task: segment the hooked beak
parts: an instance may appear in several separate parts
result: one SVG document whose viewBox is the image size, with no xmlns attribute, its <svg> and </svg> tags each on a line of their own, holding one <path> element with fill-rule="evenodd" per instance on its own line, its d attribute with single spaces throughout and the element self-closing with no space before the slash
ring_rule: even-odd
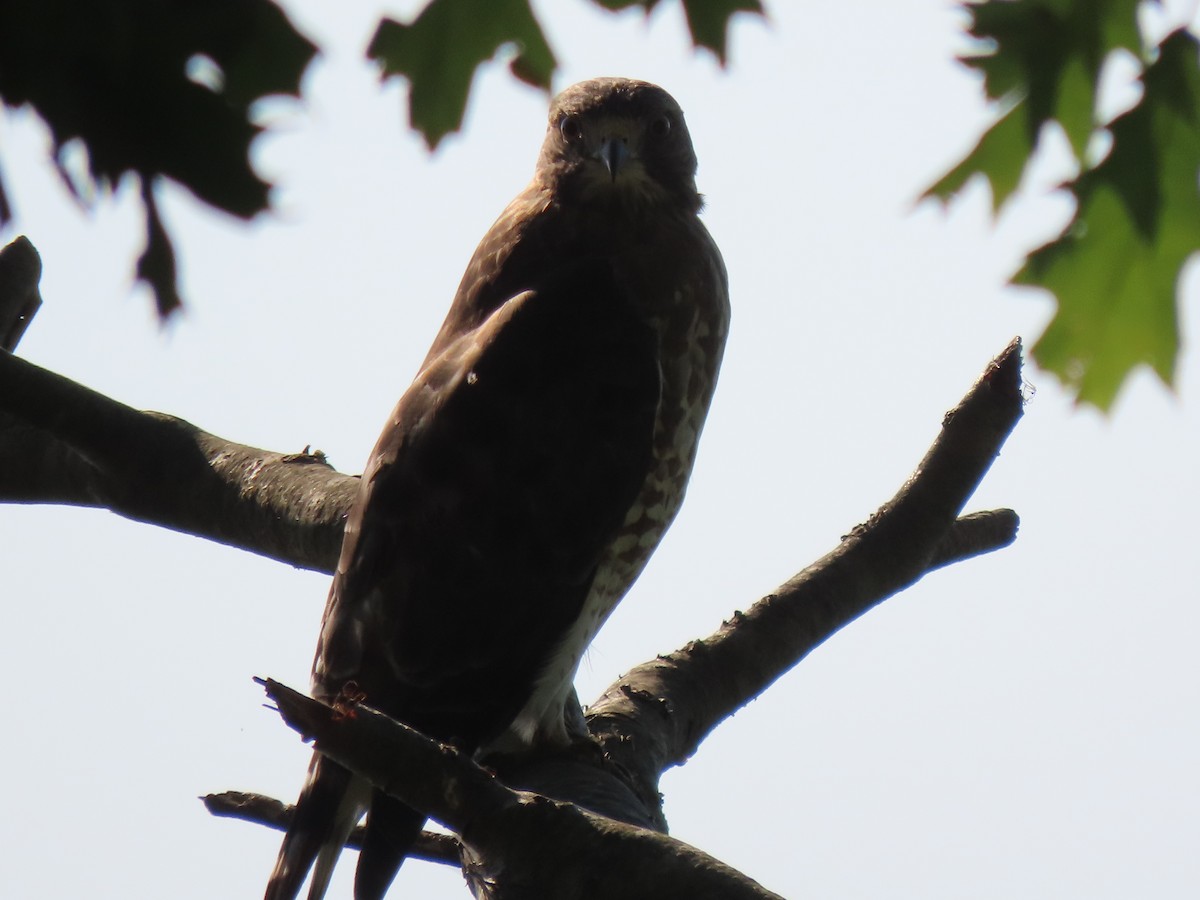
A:
<svg viewBox="0 0 1200 900">
<path fill-rule="evenodd" d="M 619 172 L 625 167 L 631 155 L 626 137 L 619 135 L 606 135 L 601 139 L 600 144 L 594 155 L 606 168 L 612 180 L 615 181 Z"/>
</svg>

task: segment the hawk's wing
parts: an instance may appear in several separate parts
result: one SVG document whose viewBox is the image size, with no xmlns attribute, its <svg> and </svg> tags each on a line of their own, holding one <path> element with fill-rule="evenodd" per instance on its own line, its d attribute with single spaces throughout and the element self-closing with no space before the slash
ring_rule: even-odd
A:
<svg viewBox="0 0 1200 900">
<path fill-rule="evenodd" d="M 560 271 L 538 288 L 513 297 L 433 360 L 401 399 L 368 464 L 358 508 L 350 520 L 318 651 L 316 687 L 329 695 L 353 678 L 367 694 L 367 702 L 441 737 L 478 744 L 503 728 L 518 710 L 523 690 L 563 629 L 577 616 L 599 559 L 639 493 L 651 463 L 653 428 L 661 388 L 655 336 L 634 314 L 605 264 L 596 262 Z"/>
<path fill-rule="evenodd" d="M 601 556 L 633 505 L 651 466 L 653 430 L 661 388 L 657 340 L 650 326 L 637 317 L 606 264 L 597 260 L 556 271 L 536 288 L 514 296 L 432 358 L 397 405 L 364 473 L 360 498 L 349 520 L 314 666 L 314 691 L 330 700 L 351 680 L 367 695 L 365 702 L 440 738 L 475 747 L 502 732 L 520 708 L 559 638 L 579 613 Z M 366 799 L 334 765 L 315 761 L 267 897 L 292 897 L 321 845 L 328 846 L 314 880 L 326 878 L 345 832 L 357 820 Z M 381 839 L 360 858 L 359 879 L 386 886 L 407 849 Z M 397 805 L 379 797 L 367 826 L 403 834 L 406 823 L 396 824 Z"/>
</svg>

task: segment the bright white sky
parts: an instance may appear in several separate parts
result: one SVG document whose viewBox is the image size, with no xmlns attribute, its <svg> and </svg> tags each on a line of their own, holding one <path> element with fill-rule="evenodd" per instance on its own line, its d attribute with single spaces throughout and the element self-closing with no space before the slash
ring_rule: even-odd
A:
<svg viewBox="0 0 1200 900">
<path fill-rule="evenodd" d="M 1013 506 L 1023 517 L 1014 548 L 934 575 L 845 630 L 719 731 L 663 785 L 673 831 L 791 898 L 1194 898 L 1200 885 L 1200 692 L 1196 460 L 1200 455 L 1200 372 L 1185 352 L 1176 396 L 1143 373 L 1124 391 L 1112 420 L 1073 407 L 1049 374 L 1029 371 L 1037 396 L 971 508 Z M 684 106 L 700 158 L 707 222 L 728 261 L 736 319 L 688 504 L 654 562 L 598 639 L 579 678 L 586 699 L 631 665 L 706 633 L 826 551 L 897 489 L 937 433 L 941 417 L 1014 334 L 1035 338 L 1052 312 L 1048 298 L 1003 287 L 1023 251 L 1057 232 L 1069 207 L 1046 190 L 1069 172 L 1048 161 L 997 226 L 988 221 L 989 194 L 978 184 L 947 212 L 913 198 L 968 148 L 988 118 L 977 83 L 953 61 L 964 16 L 945 1 L 773 4 L 771 24 L 745 19 L 734 25 L 730 71 L 688 51 L 677 3 L 652 17 L 604 15 L 587 4 L 538 4 L 564 66 L 555 86 L 602 74 L 632 75 L 664 84 Z M 19 222 L 0 237 L 27 233 L 43 253 L 45 306 L 20 349 L 24 356 L 138 407 L 174 412 L 219 435 L 278 450 L 321 447 L 341 470 L 358 471 L 387 412 L 421 360 L 477 239 L 533 170 L 547 100 L 491 64 L 479 76 L 465 131 L 431 158 L 404 128 L 403 89 L 379 86 L 361 54 L 381 7 L 296 0 L 285 6 L 326 51 L 305 82 L 305 106 L 272 109 L 279 131 L 256 144 L 255 165 L 278 184 L 276 213 L 244 228 L 169 190 L 164 209 L 180 252 L 189 313 L 161 334 L 129 273 L 142 239 L 137 199 L 128 189 L 81 215 L 43 160 L 48 137 L 28 113 L 0 117 L 3 164 Z M 206 815 L 197 795 L 242 788 L 293 799 L 309 753 L 262 703 L 256 673 L 304 687 L 328 579 L 97 511 L 0 507 L 6 646 L 0 676 L 9 686 L 0 897 L 197 898 L 259 896 L 279 843 L 277 833 Z M 466 897 L 457 871 L 418 863 L 405 866 L 396 897 Z M 1190 278 L 1183 325 L 1192 334 L 1198 280 Z M 333 895 L 349 897 L 347 864 Z"/>
</svg>

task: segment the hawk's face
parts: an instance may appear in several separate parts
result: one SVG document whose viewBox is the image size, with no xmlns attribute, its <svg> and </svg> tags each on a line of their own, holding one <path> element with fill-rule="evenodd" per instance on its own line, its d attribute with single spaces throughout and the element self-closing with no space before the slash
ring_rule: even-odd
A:
<svg viewBox="0 0 1200 900">
<path fill-rule="evenodd" d="M 553 101 L 539 168 L 551 173 L 564 197 L 602 206 L 618 206 L 633 210 L 672 207 L 694 214 L 702 203 L 695 186 L 696 159 L 682 112 L 673 98 L 659 87 L 645 82 L 610 78 L 583 82 L 568 89 Z"/>
</svg>

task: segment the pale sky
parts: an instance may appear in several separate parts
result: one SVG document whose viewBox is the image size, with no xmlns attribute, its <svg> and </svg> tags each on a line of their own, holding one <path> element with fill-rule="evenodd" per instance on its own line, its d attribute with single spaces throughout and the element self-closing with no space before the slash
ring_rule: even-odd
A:
<svg viewBox="0 0 1200 900">
<path fill-rule="evenodd" d="M 969 510 L 1010 505 L 1023 517 L 1013 548 L 935 574 L 845 629 L 716 733 L 663 786 L 672 831 L 790 898 L 1192 899 L 1200 889 L 1200 689 L 1197 527 L 1200 373 L 1185 351 L 1174 395 L 1143 372 L 1126 387 L 1110 420 L 1072 405 L 1050 374 L 1027 370 L 1037 394 Z M 662 83 L 683 105 L 698 153 L 706 222 L 724 252 L 732 287 L 734 328 L 687 504 L 656 558 L 601 634 L 579 674 L 585 700 L 632 665 L 705 634 L 825 552 L 897 490 L 937 433 L 941 418 L 1014 334 L 1035 338 L 1053 310 L 1047 297 L 1003 287 L 1022 254 L 1061 229 L 1070 206 L 1048 189 L 1070 173 L 1050 154 L 997 225 L 989 221 L 989 193 L 977 184 L 947 211 L 914 198 L 969 148 L 989 118 L 977 82 L 956 63 L 964 17 L 947 2 L 774 3 L 770 24 L 742 18 L 733 27 L 729 70 L 688 49 L 676 3 L 652 17 L 606 15 L 583 3 L 537 5 L 564 66 L 555 87 L 596 75 L 627 75 Z M 401 86 L 381 88 L 361 55 L 381 6 L 296 0 L 284 6 L 325 51 L 305 81 L 305 103 L 271 108 L 278 130 L 254 147 L 258 171 L 278 184 L 276 212 L 245 228 L 168 189 L 163 209 L 179 249 L 188 312 L 163 333 L 130 275 L 142 238 L 136 193 L 126 189 L 82 214 L 44 160 L 48 136 L 27 112 L 0 115 L 1 159 L 18 220 L 0 238 L 28 234 L 44 256 L 43 309 L 19 349 L 25 357 L 137 407 L 172 412 L 225 437 L 281 451 L 322 448 L 340 470 L 358 472 L 387 413 L 424 355 L 477 239 L 533 171 L 547 100 L 493 63 L 480 71 L 465 130 L 431 158 L 406 128 Z M 295 799 L 310 751 L 263 705 L 253 674 L 305 687 L 328 578 L 96 511 L 0 506 L 6 644 L 0 675 L 10 687 L 0 861 L 0 897 L 196 898 L 260 896 L 280 841 L 277 832 L 208 816 L 196 796 L 236 788 Z M 409 862 L 392 896 L 466 898 L 457 870 Z M 1195 333 L 1196 271 L 1185 281 L 1184 333 Z M 348 853 L 330 897 L 348 897 L 354 855 Z"/>
</svg>

